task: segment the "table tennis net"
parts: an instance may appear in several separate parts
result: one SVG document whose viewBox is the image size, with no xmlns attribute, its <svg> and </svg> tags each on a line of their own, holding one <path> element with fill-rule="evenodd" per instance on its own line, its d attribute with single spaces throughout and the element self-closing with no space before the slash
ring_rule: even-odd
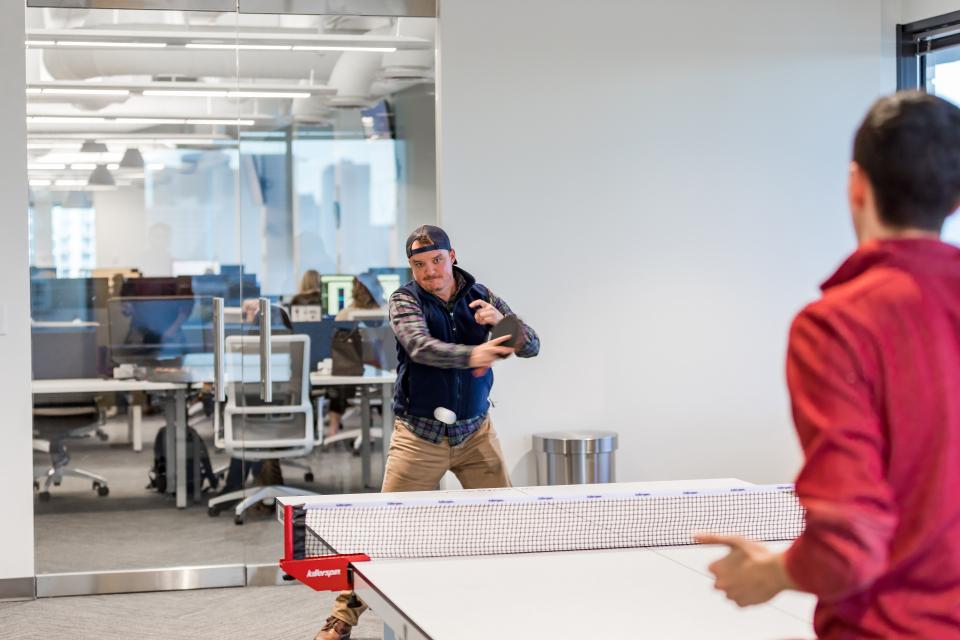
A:
<svg viewBox="0 0 960 640">
<path fill-rule="evenodd" d="M 298 557 L 322 556 L 337 553 L 363 553 L 373 558 L 420 558 L 668 546 L 695 544 L 692 535 L 699 532 L 738 535 L 761 541 L 791 540 L 798 536 L 804 528 L 804 512 L 795 495 L 791 484 L 705 491 L 612 493 L 596 493 L 573 496 L 537 495 L 534 488 L 519 490 L 523 495 L 505 497 L 494 492 L 463 492 L 465 497 L 409 500 L 384 496 L 385 500 L 312 504 L 296 507 L 293 522 L 299 524 Z"/>
</svg>

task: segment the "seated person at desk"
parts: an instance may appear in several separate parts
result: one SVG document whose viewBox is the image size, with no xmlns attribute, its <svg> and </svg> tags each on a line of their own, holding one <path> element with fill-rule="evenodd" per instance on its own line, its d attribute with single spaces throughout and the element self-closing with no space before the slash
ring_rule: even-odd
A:
<svg viewBox="0 0 960 640">
<path fill-rule="evenodd" d="M 352 290 L 352 300 L 351 304 L 340 310 L 336 317 L 336 321 L 345 321 L 350 320 L 350 313 L 355 310 L 372 310 L 383 309 L 383 294 L 379 281 L 375 274 L 369 273 L 363 273 L 354 278 Z M 348 400 L 356 394 L 356 386 L 330 387 L 326 392 L 329 403 L 328 413 L 329 421 L 327 429 L 327 437 L 335 436 L 340 428 L 343 415 L 347 407 Z"/>
<path fill-rule="evenodd" d="M 309 269 L 303 275 L 298 292 L 291 301 L 290 306 L 309 305 L 318 306 L 322 305 L 321 278 L 319 272 L 313 269 Z"/>
</svg>

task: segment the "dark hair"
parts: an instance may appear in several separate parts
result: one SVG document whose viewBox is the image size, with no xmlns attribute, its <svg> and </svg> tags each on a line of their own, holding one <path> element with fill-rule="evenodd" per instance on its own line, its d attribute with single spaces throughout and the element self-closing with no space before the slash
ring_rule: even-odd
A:
<svg viewBox="0 0 960 640">
<path fill-rule="evenodd" d="M 960 108 L 941 98 L 918 91 L 897 93 L 880 99 L 871 108 L 856 134 L 852 159 L 866 172 L 875 193 L 879 217 L 885 224 L 898 228 L 915 228 L 939 232 L 944 221 L 960 204 Z"/>
<path fill-rule="evenodd" d="M 413 244 L 428 245 L 433 244 L 434 240 L 430 237 L 430 225 L 421 225 L 414 230 L 410 235 L 411 241 L 408 243 L 411 247 Z"/>
<path fill-rule="evenodd" d="M 364 309 L 378 309 L 380 306 L 369 290 L 356 276 L 353 281 L 352 291 L 353 303 L 357 308 Z"/>
</svg>

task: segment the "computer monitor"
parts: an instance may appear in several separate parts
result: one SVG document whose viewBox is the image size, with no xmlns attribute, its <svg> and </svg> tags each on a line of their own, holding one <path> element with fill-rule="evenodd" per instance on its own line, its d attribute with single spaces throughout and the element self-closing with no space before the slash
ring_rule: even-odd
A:
<svg viewBox="0 0 960 640">
<path fill-rule="evenodd" d="M 191 289 L 194 296 L 203 297 L 219 297 L 226 298 L 229 290 L 228 283 L 228 278 L 220 275 L 195 275 L 190 278 L 191 282 Z"/>
<path fill-rule="evenodd" d="M 243 274 L 243 265 L 237 264 L 221 264 L 220 267 L 219 274 L 227 277 L 238 278 Z M 256 275 L 247 273 L 247 275 Z"/>
<path fill-rule="evenodd" d="M 125 280 L 121 290 L 121 297 L 148 297 L 171 296 L 192 296 L 192 285 L 191 278 L 186 276 L 179 277 L 148 277 Z"/>
<path fill-rule="evenodd" d="M 116 364 L 131 363 L 147 366 L 156 365 L 176 366 L 188 354 L 213 353 L 212 299 L 186 296 L 158 296 L 160 297 L 112 298 L 108 301 L 108 311 L 111 358 Z"/>
<path fill-rule="evenodd" d="M 31 280 L 31 318 L 38 322 L 68 322 L 73 321 L 90 322 L 96 320 L 96 308 L 105 309 L 110 284 L 106 278 L 38 278 Z"/>
<path fill-rule="evenodd" d="M 323 306 L 327 314 L 331 315 L 335 315 L 342 309 L 350 305 L 352 301 L 352 289 L 354 276 L 350 275 L 336 274 L 321 276 L 321 286 L 323 301 Z"/>
<path fill-rule="evenodd" d="M 378 273 L 377 277 L 382 289 L 383 293 L 384 302 L 388 301 L 393 292 L 400 288 L 401 284 L 400 275 L 391 273 Z"/>
<path fill-rule="evenodd" d="M 243 300 L 254 299 L 261 297 L 261 289 L 260 285 L 257 281 L 255 274 L 243 274 L 241 278 L 233 277 L 227 278 L 227 289 L 225 297 L 225 304 L 228 306 L 240 306 Z"/>
<path fill-rule="evenodd" d="M 128 279 L 141 278 L 142 274 L 139 270 L 132 268 L 126 268 L 116 267 L 114 268 L 97 268 L 92 270 L 91 275 L 96 278 L 105 278 L 108 280 L 110 287 L 109 295 L 112 297 L 120 296 L 123 282 Z"/>
<path fill-rule="evenodd" d="M 46 326 L 41 323 L 33 325 L 31 332 L 32 358 L 32 376 L 34 380 L 55 379 L 79 379 L 100 377 L 101 351 L 98 341 L 99 324 L 95 323 L 84 323 L 73 326 L 57 323 L 53 326 Z"/>
<path fill-rule="evenodd" d="M 120 275 L 126 279 L 142 277 L 142 273 L 137 268 L 112 267 L 108 268 L 94 268 L 91 273 L 93 277 L 97 277 L 111 279 L 117 275 Z"/>
<path fill-rule="evenodd" d="M 36 278 L 57 278 L 57 271 L 55 267 L 44 267 L 30 266 L 30 275 L 31 279 Z M 93 273 L 93 277 L 98 277 L 99 274 Z"/>
<path fill-rule="evenodd" d="M 172 272 L 174 276 L 186 276 L 215 275 L 220 273 L 220 262 L 210 261 L 187 260 L 189 261 L 173 261 L 172 266 Z"/>
</svg>

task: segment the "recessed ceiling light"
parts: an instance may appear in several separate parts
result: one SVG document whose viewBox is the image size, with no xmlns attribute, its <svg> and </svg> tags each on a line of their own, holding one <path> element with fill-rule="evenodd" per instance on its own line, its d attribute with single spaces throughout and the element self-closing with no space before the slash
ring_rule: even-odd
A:
<svg viewBox="0 0 960 640">
<path fill-rule="evenodd" d="M 210 145 L 221 142 L 210 138 L 191 138 L 186 137 L 182 138 L 101 138 L 97 141 L 104 143 L 114 145 L 171 145 L 186 144 Z M 232 140 L 225 140 L 222 142 L 232 142 Z"/>
<path fill-rule="evenodd" d="M 36 142 L 27 142 L 27 149 L 51 149 L 74 150 L 79 150 L 80 144 L 78 141 L 36 141 Z"/>
<path fill-rule="evenodd" d="M 279 51 L 292 49 L 292 45 L 269 45 L 247 44 L 207 43 L 186 43 L 184 48 L 193 49 L 232 50 L 274 50 Z"/>
<path fill-rule="evenodd" d="M 361 46 L 339 45 L 330 46 L 296 45 L 292 47 L 294 51 L 340 51 L 344 52 L 348 51 L 367 52 L 390 53 L 398 51 L 396 47 L 383 47 Z"/>
<path fill-rule="evenodd" d="M 194 118 L 112 117 L 113 118 L 77 116 L 27 116 L 26 120 L 28 124 L 42 123 L 85 124 L 114 123 L 121 124 L 174 124 L 207 125 L 250 126 L 256 123 L 253 119 Z"/>
<path fill-rule="evenodd" d="M 76 88 L 62 87 L 46 87 L 42 88 L 32 87 L 27 87 L 27 93 L 34 95 L 41 93 L 44 95 L 102 95 L 125 96 L 129 95 L 131 91 L 123 89 Z"/>
<path fill-rule="evenodd" d="M 113 120 L 118 123 L 127 124 L 184 124 L 186 119 L 178 118 L 172 118 L 130 117 L 118 117 Z"/>
<path fill-rule="evenodd" d="M 240 119 L 204 119 L 190 118 L 185 120 L 185 124 L 204 125 L 219 125 L 252 126 L 255 122 L 254 120 Z"/>
<path fill-rule="evenodd" d="M 26 116 L 27 123 L 81 123 L 85 124 L 90 123 L 102 123 L 107 122 L 107 119 L 102 117 L 86 117 L 64 116 Z"/>
<path fill-rule="evenodd" d="M 55 46 L 76 47 L 91 47 L 136 48 L 163 48 L 167 46 L 167 43 L 159 42 L 145 42 L 101 41 L 63 41 L 57 40 Z"/>
<path fill-rule="evenodd" d="M 170 89 L 146 89 L 142 91 L 142 95 L 147 96 L 156 96 L 195 97 L 227 97 L 229 92 L 225 90 L 192 90 Z"/>
<path fill-rule="evenodd" d="M 309 98 L 311 94 L 306 92 L 261 91 L 238 90 L 228 92 L 228 97 L 272 98 L 277 98 L 298 99 Z"/>
</svg>

